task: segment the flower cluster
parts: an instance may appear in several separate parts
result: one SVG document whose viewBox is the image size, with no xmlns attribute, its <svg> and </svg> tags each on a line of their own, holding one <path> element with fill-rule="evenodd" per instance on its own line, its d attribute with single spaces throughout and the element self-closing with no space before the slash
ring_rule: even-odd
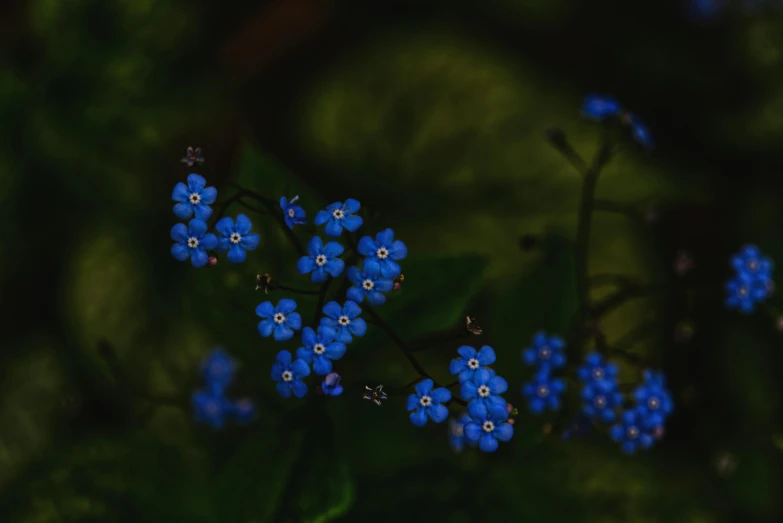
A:
<svg viewBox="0 0 783 523">
<path fill-rule="evenodd" d="M 774 288 L 772 278 L 773 265 L 772 261 L 762 255 L 756 245 L 746 245 L 735 255 L 731 259 L 731 265 L 735 272 L 734 276 L 727 282 L 726 287 L 727 294 L 726 305 L 729 309 L 735 309 L 745 314 L 753 313 L 755 306 L 767 298 Z"/>
<path fill-rule="evenodd" d="M 176 184 L 172 193 L 172 198 L 176 203 L 173 208 L 174 214 L 182 220 L 189 220 L 188 224 L 180 223 L 174 225 L 170 232 L 171 239 L 175 242 L 171 249 L 171 255 L 180 262 L 190 259 L 192 265 L 197 268 L 205 266 L 217 257 L 209 257 L 208 252 L 214 250 L 228 252 L 227 259 L 233 263 L 241 263 L 246 259 L 246 251 L 252 251 L 258 246 L 260 238 L 257 234 L 251 232 L 252 222 L 243 214 L 239 214 L 235 220 L 227 217 L 219 220 L 214 227 L 218 235 L 208 232 L 209 228 L 207 221 L 213 213 L 211 206 L 216 201 L 217 191 L 214 187 L 207 187 L 205 178 L 197 174 L 190 174 L 187 179 L 187 184 L 181 182 Z"/>
<path fill-rule="evenodd" d="M 582 107 L 582 114 L 587 118 L 602 121 L 612 118 L 616 118 L 629 127 L 633 138 L 644 147 L 650 149 L 654 148 L 654 142 L 648 129 L 638 116 L 632 113 L 625 111 L 618 101 L 614 98 L 608 96 L 590 95 L 585 100 Z"/>
<path fill-rule="evenodd" d="M 649 370 L 644 372 L 644 382 L 633 393 L 634 406 L 622 412 L 618 423 L 611 427 L 610 435 L 613 440 L 621 444 L 621 448 L 625 453 L 632 454 L 637 450 L 650 448 L 656 440 L 663 436 L 665 423 L 674 408 L 670 393 L 666 387 L 665 377 L 660 373 L 655 373 Z"/>
<path fill-rule="evenodd" d="M 451 361 L 449 368 L 450 374 L 458 376 L 461 398 L 467 402 L 467 418 L 464 414 L 459 418 L 452 421 L 449 428 L 450 438 L 453 447 L 461 449 L 463 443 L 477 444 L 481 451 L 490 452 L 497 450 L 500 442 L 508 442 L 514 434 L 513 420 L 509 419 L 510 413 L 507 402 L 501 395 L 508 390 L 508 383 L 488 366 L 496 361 L 495 351 L 489 346 L 483 346 L 477 351 L 474 347 L 462 346 L 457 350 L 459 357 Z"/>
<path fill-rule="evenodd" d="M 226 420 L 230 418 L 239 423 L 246 423 L 253 419 L 255 412 L 254 406 L 248 398 L 235 401 L 230 400 L 225 394 L 226 390 L 233 380 L 236 368 L 234 361 L 224 352 L 220 349 L 214 349 L 202 363 L 202 372 L 206 385 L 206 389 L 195 392 L 192 397 L 192 402 L 196 420 L 209 425 L 216 429 L 222 428 L 225 424 Z"/>
<path fill-rule="evenodd" d="M 523 385 L 522 394 L 528 401 L 529 410 L 536 415 L 548 409 L 554 411 L 559 410 L 561 405 L 560 397 L 566 389 L 565 381 L 554 377 L 553 371 L 562 368 L 567 361 L 564 353 L 565 345 L 564 341 L 556 336 L 550 336 L 543 332 L 539 332 L 533 336 L 532 346 L 522 351 L 522 360 L 529 366 L 534 367 L 535 373 L 531 381 Z"/>
</svg>

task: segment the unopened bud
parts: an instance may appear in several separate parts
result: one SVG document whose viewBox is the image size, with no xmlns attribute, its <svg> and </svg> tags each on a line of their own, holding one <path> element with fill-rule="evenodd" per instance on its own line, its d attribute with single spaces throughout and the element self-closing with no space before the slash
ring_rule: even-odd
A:
<svg viewBox="0 0 783 523">
<path fill-rule="evenodd" d="M 215 255 L 211 255 L 213 256 L 209 256 L 208 261 L 208 266 L 215 266 L 218 262 L 218 257 Z"/>
<path fill-rule="evenodd" d="M 514 419 L 508 419 L 507 421 L 509 424 L 514 425 L 515 421 Z"/>
</svg>

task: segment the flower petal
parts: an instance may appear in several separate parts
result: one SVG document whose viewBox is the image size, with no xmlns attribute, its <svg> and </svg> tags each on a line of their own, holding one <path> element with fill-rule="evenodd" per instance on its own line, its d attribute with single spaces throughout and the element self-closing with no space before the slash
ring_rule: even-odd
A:
<svg viewBox="0 0 783 523">
<path fill-rule="evenodd" d="M 476 356 L 478 360 L 480 365 L 484 366 L 493 364 L 496 360 L 496 356 L 494 350 L 489 346 L 486 345 L 481 347 Z"/>
<path fill-rule="evenodd" d="M 497 395 L 502 394 L 508 390 L 508 384 L 506 380 L 498 376 L 494 376 L 496 377 L 491 378 L 488 383 L 491 393 Z"/>
<path fill-rule="evenodd" d="M 206 179 L 200 175 L 193 173 L 188 176 L 187 179 L 188 188 L 191 192 L 195 192 L 200 194 L 203 189 L 206 185 Z"/>
<path fill-rule="evenodd" d="M 193 206 L 195 218 L 206 221 L 210 218 L 213 212 L 211 207 L 203 203 L 199 203 Z"/>
<path fill-rule="evenodd" d="M 353 266 L 348 268 L 346 275 L 349 281 L 354 284 L 359 285 L 362 283 L 363 279 L 362 271 L 356 266 Z"/>
<path fill-rule="evenodd" d="M 273 333 L 275 341 L 282 342 L 290 340 L 294 335 L 294 331 L 290 328 L 284 323 L 275 326 Z"/>
<path fill-rule="evenodd" d="M 450 360 L 449 367 L 449 373 L 452 375 L 456 375 L 460 373 L 467 368 L 466 362 L 462 359 L 455 359 Z"/>
<path fill-rule="evenodd" d="M 186 225 L 182 223 L 178 223 L 173 226 L 170 232 L 171 239 L 179 243 L 187 243 L 188 237 L 189 239 L 188 229 Z"/>
<path fill-rule="evenodd" d="M 312 257 L 306 256 L 302 256 L 297 263 L 297 270 L 302 274 L 307 274 L 311 272 L 315 269 L 316 265 Z"/>
<path fill-rule="evenodd" d="M 200 248 L 207 250 L 211 250 L 215 249 L 218 245 L 218 240 L 216 236 L 211 233 L 207 233 L 201 238 L 200 243 Z"/>
<path fill-rule="evenodd" d="M 172 193 L 172 200 L 177 202 L 184 203 L 188 201 L 189 196 L 189 192 L 186 185 L 182 182 L 178 182 L 174 187 Z"/>
<path fill-rule="evenodd" d="M 363 225 L 363 221 L 362 217 L 353 215 L 354 216 L 346 216 L 342 221 L 342 226 L 350 232 L 354 232 L 359 229 Z"/>
<path fill-rule="evenodd" d="M 316 215 L 314 219 L 314 223 L 316 226 L 320 226 L 328 222 L 331 218 L 331 213 L 323 210 L 320 210 Z"/>
<path fill-rule="evenodd" d="M 427 414 L 425 409 L 420 408 L 409 415 L 410 419 L 413 425 L 418 427 L 422 427 L 426 424 L 427 420 Z"/>
<path fill-rule="evenodd" d="M 360 202 L 354 199 L 350 198 L 345 201 L 345 202 L 342 206 L 342 208 L 346 214 L 354 213 L 360 210 L 361 206 Z"/>
<path fill-rule="evenodd" d="M 362 336 L 366 333 L 367 329 L 367 325 L 365 321 L 361 318 L 355 318 L 349 326 L 350 329 L 353 335 Z"/>
<path fill-rule="evenodd" d="M 479 423 L 481 423 L 489 418 L 489 411 L 485 403 L 481 401 L 469 401 L 467 410 L 471 418 Z"/>
<path fill-rule="evenodd" d="M 276 362 L 285 368 L 289 367 L 292 361 L 292 356 L 290 352 L 286 350 L 282 350 L 278 352 L 276 358 Z"/>
<path fill-rule="evenodd" d="M 429 417 L 436 423 L 441 423 L 447 419 L 449 412 L 446 406 L 441 404 L 437 404 L 432 406 L 429 410 Z"/>
<path fill-rule="evenodd" d="M 365 259 L 362 266 L 362 272 L 365 277 L 370 279 L 374 281 L 379 279 L 381 269 L 380 264 L 372 259 Z"/>
<path fill-rule="evenodd" d="M 384 278 L 393 278 L 401 274 L 401 268 L 399 264 L 391 259 L 387 258 L 381 265 L 381 276 Z M 391 290 L 391 286 L 393 286 L 393 282 L 389 279 L 390 286 L 389 290 Z"/>
<path fill-rule="evenodd" d="M 240 241 L 240 245 L 245 249 L 251 251 L 256 249 L 260 242 L 260 236 L 255 233 L 250 233 L 243 236 Z"/>
<path fill-rule="evenodd" d="M 293 361 L 290 367 L 291 371 L 296 378 L 300 378 L 305 377 L 310 375 L 310 369 L 306 362 L 299 359 Z"/>
<path fill-rule="evenodd" d="M 469 380 L 462 383 L 460 389 L 460 394 L 461 398 L 467 401 L 475 399 L 477 395 L 477 391 L 478 387 L 474 381 Z"/>
<path fill-rule="evenodd" d="M 337 258 L 327 261 L 325 267 L 325 271 L 331 276 L 335 278 L 339 276 L 342 272 L 345 266 L 345 263 L 342 259 Z"/>
<path fill-rule="evenodd" d="M 294 330 L 299 330 L 302 326 L 302 322 L 301 315 L 296 312 L 292 312 L 287 317 L 287 323 L 290 328 Z"/>
<path fill-rule="evenodd" d="M 178 243 L 171 246 L 171 253 L 176 260 L 181 261 L 186 261 L 190 256 L 190 249 L 185 245 L 181 243 Z"/>
<path fill-rule="evenodd" d="M 365 294 L 362 288 L 356 287 L 352 287 L 347 290 L 346 295 L 348 299 L 355 302 L 362 303 L 364 299 Z"/>
<path fill-rule="evenodd" d="M 509 423 L 503 423 L 495 427 L 494 434 L 496 438 L 501 441 L 506 442 L 510 440 L 514 433 L 513 425 Z"/>
<path fill-rule="evenodd" d="M 181 219 L 189 219 L 193 214 L 193 206 L 189 203 L 178 203 L 173 206 L 173 211 L 176 216 Z"/>
<path fill-rule="evenodd" d="M 217 195 L 217 189 L 213 187 L 206 187 L 201 194 L 201 201 L 206 204 L 211 205 L 216 201 Z"/>
<path fill-rule="evenodd" d="M 404 259 L 407 255 L 408 251 L 406 245 L 402 241 L 396 240 L 398 241 L 394 241 L 390 249 L 390 258 L 395 260 L 399 260 Z"/>
<path fill-rule="evenodd" d="M 468 441 L 475 442 L 479 440 L 483 431 L 478 423 L 474 422 L 469 422 L 464 425 L 463 430 L 464 435 Z"/>
<path fill-rule="evenodd" d="M 295 397 L 300 398 L 304 397 L 309 389 L 306 384 L 300 380 L 293 380 L 291 388 Z"/>
<path fill-rule="evenodd" d="M 362 256 L 366 256 L 371 257 L 376 255 L 377 247 L 373 239 L 369 236 L 363 236 L 359 241 L 357 246 L 357 250 Z"/>
<path fill-rule="evenodd" d="M 332 241 L 323 246 L 322 252 L 329 258 L 335 258 L 343 254 L 344 250 L 343 246 L 336 242 Z"/>
<path fill-rule="evenodd" d="M 265 319 L 259 322 L 257 327 L 260 335 L 265 338 L 270 336 L 274 330 L 276 324 L 275 324 L 273 320 Z"/>
<path fill-rule="evenodd" d="M 362 313 L 362 309 L 358 305 L 356 302 L 350 301 L 346 301 L 342 310 L 340 314 L 344 314 L 353 321 L 356 318 Z"/>
<path fill-rule="evenodd" d="M 386 296 L 380 292 L 374 291 L 369 291 L 366 295 L 368 302 L 373 306 L 378 306 L 383 305 L 386 301 Z"/>
<path fill-rule="evenodd" d="M 342 220 L 334 219 L 330 219 L 325 226 L 324 231 L 327 236 L 334 237 L 338 237 L 341 235 L 343 227 Z"/>
<path fill-rule="evenodd" d="M 380 279 L 375 281 L 374 290 L 378 292 L 388 292 L 392 290 L 394 284 L 392 280 L 388 279 Z"/>
<path fill-rule="evenodd" d="M 313 236 L 308 243 L 307 247 L 307 251 L 310 256 L 315 257 L 322 253 L 323 244 L 321 238 L 317 236 Z"/>
<path fill-rule="evenodd" d="M 322 310 L 323 314 L 329 318 L 336 320 L 342 315 L 342 309 L 339 304 L 335 301 L 330 301 L 324 306 Z"/>
<path fill-rule="evenodd" d="M 275 312 L 274 307 L 270 301 L 266 301 L 258 305 L 255 310 L 256 315 L 262 318 L 266 318 L 270 319 L 274 316 Z"/>
<path fill-rule="evenodd" d="M 292 391 L 291 386 L 287 383 L 281 382 L 276 385 L 276 389 L 280 396 L 284 398 L 290 398 L 292 395 Z"/>
<path fill-rule="evenodd" d="M 417 395 L 415 394 L 410 394 L 407 399 L 407 401 L 406 408 L 408 412 L 412 411 L 418 408 L 419 404 L 419 399 Z"/>
<path fill-rule="evenodd" d="M 194 267 L 198 268 L 202 267 L 207 264 L 208 260 L 208 256 L 203 250 L 197 249 L 191 249 L 191 263 Z"/>
<path fill-rule="evenodd" d="M 252 228 L 252 223 L 250 219 L 244 214 L 239 214 L 236 218 L 235 223 L 236 231 L 243 236 L 249 233 Z"/>
<path fill-rule="evenodd" d="M 313 363 L 314 356 L 314 352 L 310 349 L 303 347 L 297 348 L 296 355 L 297 360 L 301 360 L 309 364 Z"/>
<path fill-rule="evenodd" d="M 228 261 L 232 263 L 240 263 L 246 260 L 246 251 L 238 245 L 234 244 L 229 249 L 227 257 Z"/>
<path fill-rule="evenodd" d="M 332 369 L 332 362 L 328 358 L 321 356 L 315 356 L 313 363 L 313 369 L 315 374 L 324 376 L 330 373 Z"/>
<path fill-rule="evenodd" d="M 457 349 L 457 353 L 465 360 L 468 360 L 472 358 L 476 357 L 476 349 L 472 347 L 468 346 L 461 346 Z"/>
<path fill-rule="evenodd" d="M 297 306 L 296 301 L 288 298 L 284 298 L 279 301 L 275 310 L 276 312 L 280 312 L 284 314 L 288 314 L 296 310 Z"/>
<path fill-rule="evenodd" d="M 197 238 L 201 238 L 207 232 L 208 228 L 207 224 L 204 220 L 198 219 L 194 219 L 189 221 L 188 228 L 189 234 Z"/>
<path fill-rule="evenodd" d="M 426 395 L 431 391 L 434 383 L 432 379 L 425 379 L 416 384 L 415 389 L 416 392 L 419 396 Z"/>
<path fill-rule="evenodd" d="M 332 360 L 339 360 L 345 354 L 346 350 L 346 344 L 338 342 L 334 342 L 327 345 L 325 352 L 328 358 Z"/>
<path fill-rule="evenodd" d="M 499 445 L 497 439 L 493 435 L 489 434 L 485 434 L 480 437 L 479 442 L 479 447 L 481 451 L 488 452 L 492 452 L 496 451 Z"/>
<path fill-rule="evenodd" d="M 450 391 L 446 387 L 442 387 L 433 390 L 430 395 L 432 402 L 438 404 L 448 402 L 452 396 Z"/>
</svg>

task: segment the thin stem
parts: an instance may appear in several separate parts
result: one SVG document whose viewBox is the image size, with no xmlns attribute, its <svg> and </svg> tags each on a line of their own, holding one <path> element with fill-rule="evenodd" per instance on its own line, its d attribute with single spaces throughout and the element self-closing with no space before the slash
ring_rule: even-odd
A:
<svg viewBox="0 0 783 523">
<path fill-rule="evenodd" d="M 322 312 L 324 305 L 325 300 L 328 289 L 332 279 L 328 279 L 322 286 L 318 294 L 318 299 L 317 306 L 315 310 L 315 315 L 313 320 L 313 324 L 314 328 L 317 328 L 319 317 Z"/>
<path fill-rule="evenodd" d="M 273 280 L 269 282 L 267 288 L 272 291 L 277 290 L 282 290 L 296 294 L 307 295 L 316 295 L 320 294 L 321 290 L 308 290 L 291 287 L 290 286 L 278 283 Z"/>
<path fill-rule="evenodd" d="M 561 130 L 557 129 L 548 134 L 548 141 L 552 147 L 556 149 L 579 173 L 585 176 L 588 170 L 588 165 L 580 155 L 569 144 Z"/>
</svg>

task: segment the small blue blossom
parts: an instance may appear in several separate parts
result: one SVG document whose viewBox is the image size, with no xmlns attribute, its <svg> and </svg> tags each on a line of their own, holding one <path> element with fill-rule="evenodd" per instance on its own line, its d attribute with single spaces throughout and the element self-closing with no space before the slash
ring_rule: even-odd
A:
<svg viewBox="0 0 783 523">
<path fill-rule="evenodd" d="M 523 385 L 522 390 L 522 395 L 529 401 L 529 409 L 532 413 L 537 414 L 542 412 L 547 408 L 553 411 L 559 410 L 561 405 L 560 400 L 560 395 L 565 391 L 566 387 L 564 381 L 551 377 L 547 369 L 541 369 L 534 377 L 532 381 Z"/>
<path fill-rule="evenodd" d="M 610 436 L 616 442 L 621 444 L 622 451 L 628 454 L 632 454 L 639 449 L 646 449 L 652 446 L 654 442 L 654 437 L 645 426 L 647 425 L 644 412 L 639 409 L 632 409 L 624 412 L 619 423 L 610 429 Z"/>
<path fill-rule="evenodd" d="M 374 241 L 370 236 L 365 236 L 360 239 L 357 249 L 360 254 L 380 264 L 381 276 L 385 278 L 393 278 L 401 274 L 401 269 L 397 261 L 404 259 L 407 255 L 407 248 L 403 242 L 398 240 L 394 241 L 394 234 L 393 229 L 387 229 L 377 234 Z"/>
<path fill-rule="evenodd" d="M 739 310 L 742 314 L 750 314 L 755 310 L 755 306 L 766 299 L 771 289 L 771 280 L 763 278 L 751 278 L 745 275 L 739 275 L 727 282 L 726 287 L 727 294 L 726 303 L 727 308 Z"/>
<path fill-rule="evenodd" d="M 478 442 L 479 449 L 485 452 L 494 452 L 499 446 L 498 441 L 506 442 L 510 440 L 514 433 L 513 425 L 508 422 L 508 412 L 504 410 L 502 412 L 494 409 L 485 411 L 476 414 L 483 414 L 475 417 L 471 413 L 471 420 L 465 424 L 463 429 L 465 437 L 469 442 L 475 443 Z"/>
<path fill-rule="evenodd" d="M 637 409 L 645 415 L 645 428 L 652 429 L 663 426 L 667 418 L 673 410 L 673 402 L 671 398 L 671 393 L 667 390 L 665 377 L 662 373 L 658 373 L 647 370 L 644 373 L 644 382 L 635 391 L 633 396 L 637 406 Z"/>
<path fill-rule="evenodd" d="M 449 371 L 451 375 L 458 375 L 459 382 L 462 383 L 472 379 L 477 371 L 490 365 L 496 361 L 496 356 L 494 350 L 489 346 L 482 346 L 478 352 L 474 347 L 467 346 L 460 346 L 457 351 L 460 357 L 452 360 L 449 366 Z"/>
<path fill-rule="evenodd" d="M 759 250 L 755 245 L 746 245 L 735 255 L 731 259 L 731 264 L 739 276 L 742 275 L 752 279 L 758 278 L 766 281 L 771 278 L 774 266 L 772 261 L 768 258 L 763 256 Z"/>
<path fill-rule="evenodd" d="M 454 452 L 461 452 L 466 445 L 471 446 L 475 446 L 477 443 L 469 441 L 465 436 L 464 431 L 464 425 L 473 419 L 464 411 L 457 419 L 453 418 L 449 420 L 449 427 L 448 431 L 449 443 Z"/>
<path fill-rule="evenodd" d="M 345 263 L 342 259 L 337 257 L 344 253 L 344 248 L 338 242 L 330 242 L 324 245 L 320 237 L 316 236 L 309 241 L 307 248 L 308 255 L 300 258 L 297 264 L 297 268 L 302 275 L 311 273 L 311 281 L 315 283 L 324 283 L 330 275 L 334 278 L 338 277 L 344 269 Z"/>
<path fill-rule="evenodd" d="M 554 369 L 562 367 L 566 362 L 566 358 L 564 353 L 565 343 L 562 338 L 555 336 L 549 336 L 543 332 L 539 332 L 533 336 L 532 346 L 524 350 L 522 354 L 522 359 L 526 365 L 543 368 L 549 368 Z"/>
<path fill-rule="evenodd" d="M 411 412 L 410 417 L 411 423 L 420 428 L 426 424 L 428 417 L 436 423 L 440 423 L 444 421 L 448 418 L 448 408 L 442 404 L 451 400 L 451 394 L 449 390 L 444 387 L 433 389 L 434 383 L 432 379 L 425 379 L 416 385 L 414 394 L 409 395 L 407 402 L 407 410 Z"/>
<path fill-rule="evenodd" d="M 484 403 L 488 408 L 497 407 L 505 409 L 507 402 L 500 395 L 504 393 L 508 390 L 508 384 L 504 378 L 497 376 L 491 371 L 487 369 L 478 369 L 470 380 L 463 381 L 460 388 L 460 394 L 463 399 L 472 403 L 475 402 Z"/>
<path fill-rule="evenodd" d="M 190 174 L 187 179 L 187 185 L 181 182 L 176 184 L 172 193 L 172 199 L 177 202 L 173 208 L 174 214 L 179 218 L 184 220 L 189 218 L 195 214 L 195 218 L 202 220 L 207 220 L 212 214 L 212 208 L 209 206 L 215 202 L 217 195 L 217 190 L 213 187 L 206 187 L 206 180 L 201 176 L 197 174 Z"/>
<path fill-rule="evenodd" d="M 334 372 L 330 372 L 332 373 L 327 374 L 321 386 L 321 390 L 325 395 L 332 396 L 338 396 L 342 394 L 343 388 L 340 384 L 341 379 L 340 375 Z"/>
<path fill-rule="evenodd" d="M 360 209 L 361 203 L 354 199 L 347 199 L 345 203 L 337 202 L 330 205 L 324 210 L 318 212 L 313 223 L 318 226 L 326 224 L 325 230 L 325 234 L 332 237 L 339 237 L 344 229 L 354 233 L 362 225 L 363 221 L 361 217 L 354 214 Z"/>
<path fill-rule="evenodd" d="M 234 377 L 235 371 L 235 362 L 221 349 L 214 349 L 204 360 L 202 364 L 202 370 L 204 378 L 210 390 L 218 391 L 222 391 L 230 384 Z"/>
<path fill-rule="evenodd" d="M 300 313 L 294 312 L 297 307 L 296 301 L 290 299 L 281 299 L 276 307 L 269 301 L 259 304 L 256 309 L 256 314 L 263 319 L 258 324 L 258 329 L 261 336 L 266 338 L 274 334 L 274 340 L 281 342 L 291 339 L 294 335 L 294 331 L 301 329 L 302 325 Z"/>
<path fill-rule="evenodd" d="M 227 419 L 231 414 L 231 403 L 221 391 L 212 391 L 199 391 L 194 393 L 192 397 L 192 404 L 196 421 L 210 425 L 214 429 L 220 429 L 224 426 Z"/>
<path fill-rule="evenodd" d="M 192 265 L 197 268 L 202 267 L 207 264 L 209 259 L 206 250 L 211 250 L 216 248 L 218 244 L 218 238 L 213 234 L 207 232 L 208 227 L 206 222 L 200 219 L 194 219 L 189 222 L 188 227 L 184 224 L 180 223 L 173 226 L 170 232 L 171 239 L 176 242 L 171 249 L 171 253 L 176 260 L 180 261 L 184 261 L 190 258 Z"/>
<path fill-rule="evenodd" d="M 584 402 L 582 409 L 583 414 L 589 418 L 599 420 L 605 423 L 612 423 L 616 418 L 616 409 L 622 406 L 623 396 L 621 392 L 615 387 L 613 383 L 606 381 L 594 381 L 585 385 L 581 395 Z"/>
<path fill-rule="evenodd" d="M 636 114 L 627 113 L 624 118 L 628 125 L 630 126 L 633 139 L 639 143 L 644 147 L 651 150 L 655 145 L 648 128 Z"/>
<path fill-rule="evenodd" d="M 244 398 L 230 404 L 229 411 L 235 421 L 239 424 L 247 424 L 254 420 L 256 416 L 256 411 L 255 406 L 250 399 Z"/>
<path fill-rule="evenodd" d="M 297 358 L 301 359 L 307 363 L 313 365 L 313 369 L 317 375 L 326 375 L 330 373 L 332 369 L 332 361 L 340 359 L 346 353 L 346 347 L 344 343 L 335 341 L 336 332 L 334 328 L 322 325 L 318 329 L 317 334 L 311 327 L 305 327 L 302 331 L 302 340 L 303 346 L 298 349 L 296 353 Z"/>
<path fill-rule="evenodd" d="M 279 352 L 273 365 L 271 371 L 271 378 L 277 382 L 276 389 L 279 394 L 285 398 L 290 398 L 292 395 L 298 398 L 302 398 L 307 392 L 308 386 L 300 379 L 310 374 L 310 369 L 306 362 L 301 359 L 292 360 L 292 354 L 288 351 L 284 350 Z"/>
<path fill-rule="evenodd" d="M 355 285 L 348 289 L 346 294 L 347 298 L 360 304 L 366 298 L 370 305 L 377 306 L 384 304 L 386 301 L 386 296 L 382 293 L 391 291 L 393 287 L 393 280 L 382 277 L 380 265 L 376 262 L 370 259 L 366 259 L 363 263 L 362 269 L 355 267 L 350 267 L 347 272 L 347 278 Z"/>
<path fill-rule="evenodd" d="M 618 101 L 612 97 L 595 95 L 586 96 L 582 109 L 582 113 L 585 117 L 601 121 L 609 117 L 619 116 L 622 110 Z"/>
<path fill-rule="evenodd" d="M 215 228 L 220 234 L 218 238 L 218 251 L 228 251 L 227 259 L 233 263 L 240 263 L 246 260 L 246 251 L 251 251 L 257 248 L 260 238 L 258 234 L 250 232 L 252 228 L 252 224 L 248 217 L 243 214 L 239 214 L 236 218 L 236 223 L 231 217 L 224 217 L 216 223 Z"/>
<path fill-rule="evenodd" d="M 587 355 L 585 359 L 585 363 L 577 369 L 577 376 L 579 380 L 586 384 L 605 381 L 616 385 L 618 373 L 618 369 L 616 365 L 611 363 L 605 362 L 603 358 L 600 354 L 594 352 Z"/>
<path fill-rule="evenodd" d="M 298 205 L 293 205 L 298 201 L 299 197 L 298 194 L 289 201 L 284 196 L 280 198 L 280 206 L 283 212 L 285 223 L 290 229 L 293 229 L 294 225 L 302 225 L 306 223 L 305 219 L 306 214 L 303 208 Z"/>
<path fill-rule="evenodd" d="M 353 341 L 353 336 L 361 337 L 366 333 L 367 329 L 366 322 L 358 316 L 362 313 L 361 308 L 353 301 L 347 300 L 342 307 L 335 301 L 330 302 L 325 305 L 322 310 L 325 316 L 320 320 L 320 324 L 332 327 L 336 330 L 335 340 L 344 343 L 349 343 Z"/>
</svg>

